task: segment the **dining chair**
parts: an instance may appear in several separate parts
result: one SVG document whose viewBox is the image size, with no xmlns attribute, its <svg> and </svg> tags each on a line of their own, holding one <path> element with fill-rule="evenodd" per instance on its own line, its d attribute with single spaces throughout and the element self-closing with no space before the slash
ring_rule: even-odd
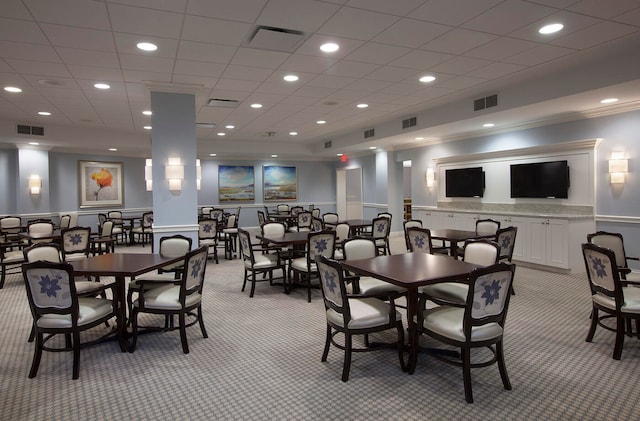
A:
<svg viewBox="0 0 640 421">
<path fill-rule="evenodd" d="M 422 287 L 420 293 L 428 300 L 440 305 L 465 306 L 469 288 L 468 284 L 461 282 L 443 282 Z M 464 244 L 464 256 L 463 261 L 481 266 L 489 266 L 498 263 L 499 251 L 499 246 L 495 241 L 484 239 L 478 240 L 467 240 Z"/>
<path fill-rule="evenodd" d="M 28 225 L 27 232 L 30 234 L 44 235 L 45 236 L 52 235 L 54 231 L 54 226 L 52 222 L 46 222 L 33 222 Z M 48 238 L 46 239 L 32 239 L 28 242 L 31 244 L 42 243 L 54 242 L 52 238 Z"/>
<path fill-rule="evenodd" d="M 60 218 L 60 223 L 59 225 L 61 230 L 70 227 L 71 219 L 70 215 L 62 215 Z"/>
<path fill-rule="evenodd" d="M 294 232 L 311 231 L 312 225 L 312 216 L 311 212 L 301 210 L 297 213 L 295 226 L 290 227 L 289 230 L 290 232 Z"/>
<path fill-rule="evenodd" d="M 21 265 L 25 262 L 23 252 L 23 248 L 25 247 L 25 243 L 21 241 L 8 241 L 0 243 L 0 268 L 1 272 L 0 279 L 0 290 L 4 287 L 7 275 L 12 274 L 20 273 L 21 269 Z"/>
<path fill-rule="evenodd" d="M 209 256 L 213 256 L 213 257 L 217 265 L 219 263 L 217 250 L 218 248 L 218 220 L 206 218 L 198 221 L 199 226 L 199 230 L 198 235 L 199 246 L 206 246 L 208 250 Z"/>
<path fill-rule="evenodd" d="M 116 306 L 112 300 L 93 297 L 82 297 L 78 295 L 75 286 L 73 268 L 70 264 L 38 261 L 31 263 L 25 263 L 22 268 L 29 305 L 33 318 L 33 324 L 35 331 L 35 348 L 29 378 L 35 377 L 39 368 L 43 350 L 50 351 L 73 351 L 73 363 L 72 376 L 74 380 L 79 378 L 80 348 L 97 340 L 86 343 L 80 343 L 80 333 L 96 327 L 116 317 Z M 52 348 L 48 343 L 54 336 L 61 334 L 65 335 L 65 346 L 61 348 Z M 112 333 L 110 328 L 100 339 Z"/>
<path fill-rule="evenodd" d="M 152 230 L 154 220 L 153 216 L 153 212 L 144 212 L 140 221 L 140 225 L 131 228 L 134 239 L 135 240 L 137 236 L 137 242 L 140 243 L 144 247 L 145 243 L 153 243 L 153 228 Z"/>
<path fill-rule="evenodd" d="M 111 211 L 107 213 L 107 218 L 113 222 L 112 234 L 115 238 L 116 242 L 120 240 L 122 243 L 126 243 L 127 233 L 123 223 L 122 216 L 122 211 Z"/>
<path fill-rule="evenodd" d="M 327 212 L 322 215 L 322 218 L 326 229 L 335 229 L 339 221 L 339 216 L 337 213 Z"/>
<path fill-rule="evenodd" d="M 20 239 L 18 235 L 23 229 L 22 225 L 22 221 L 20 217 L 16 216 L 6 216 L 1 218 L 0 219 L 0 235 L 5 243 L 6 242 L 19 241 Z"/>
<path fill-rule="evenodd" d="M 222 226 L 224 222 L 225 217 L 224 212 L 224 210 L 220 208 L 212 208 L 210 212 L 209 213 L 209 219 L 213 219 L 218 221 L 220 227 L 221 226 Z"/>
<path fill-rule="evenodd" d="M 499 263 L 500 262 L 512 263 L 512 259 L 514 250 L 517 232 L 517 227 L 513 226 L 509 226 L 511 227 L 501 228 L 496 231 L 496 235 L 495 240 L 500 247 L 500 251 L 498 259 Z M 512 289 L 511 293 L 515 295 L 515 290 L 512 282 Z"/>
<path fill-rule="evenodd" d="M 286 293 L 287 289 L 285 278 L 286 274 L 285 260 L 282 259 L 278 249 L 259 245 L 252 244 L 250 232 L 239 228 L 238 233 L 244 269 L 243 285 L 241 291 L 245 290 L 247 282 L 251 282 L 250 298 L 254 297 L 256 283 L 262 281 L 269 281 L 272 286 L 274 279 L 273 272 L 281 269 L 283 282 Z M 282 233 L 284 233 L 284 225 L 277 223 L 267 223 L 263 227 L 267 233 L 278 228 L 278 225 L 282 226 Z M 260 280 L 257 275 L 269 275 L 265 276 Z"/>
<path fill-rule="evenodd" d="M 324 224 L 321 218 L 316 217 L 312 217 L 311 224 L 311 231 L 317 232 L 321 231 L 325 229 Z"/>
<path fill-rule="evenodd" d="M 98 213 L 97 218 L 98 216 L 98 227 L 97 225 L 98 231 L 96 231 L 100 234 L 102 233 L 102 229 L 105 222 L 108 220 L 107 215 L 106 213 Z"/>
<path fill-rule="evenodd" d="M 406 248 L 409 252 L 410 248 L 409 241 L 407 235 L 407 229 L 410 228 L 415 227 L 422 228 L 423 226 L 422 221 L 417 219 L 410 219 L 412 220 L 407 220 L 403 222 L 405 241 Z"/>
<path fill-rule="evenodd" d="M 441 352 L 437 349 L 427 349 L 426 352 L 443 362 L 462 367 L 465 398 L 468 403 L 473 403 L 471 368 L 484 367 L 497 363 L 504 388 L 508 391 L 512 389 L 508 376 L 504 359 L 503 340 L 507 311 L 509 306 L 511 285 L 515 269 L 514 265 L 502 263 L 474 270 L 469 277 L 468 293 L 463 307 L 445 305 L 423 310 L 418 313 L 418 328 L 420 333 L 445 344 L 460 348 L 460 357 L 456 358 Z M 487 348 L 490 352 L 491 358 L 487 360 L 471 359 L 471 351 L 478 348 Z"/>
<path fill-rule="evenodd" d="M 278 204 L 276 208 L 278 214 L 288 214 L 290 210 L 289 205 L 287 204 Z"/>
<path fill-rule="evenodd" d="M 590 326 L 586 342 L 592 342 L 597 326 L 616 333 L 613 358 L 618 361 L 621 357 L 625 334 L 631 335 L 631 321 L 636 320 L 636 334 L 639 334 L 640 320 L 640 289 L 635 286 L 625 286 L 620 277 L 616 256 L 613 250 L 590 243 L 584 243 L 582 247 L 583 256 L 591 293 L 592 309 Z M 602 321 L 612 317 L 615 321 L 615 327 Z M 600 311 L 607 313 L 602 316 L 598 315 Z"/>
<path fill-rule="evenodd" d="M 222 237 L 223 243 L 224 241 L 225 257 L 227 259 L 231 259 L 234 257 L 234 253 L 237 253 L 237 248 L 236 244 L 238 236 L 238 216 L 235 214 L 233 214 L 228 217 L 226 226 L 221 230 Z"/>
<path fill-rule="evenodd" d="M 495 240 L 495 236 L 501 225 L 500 221 L 495 220 L 490 218 L 484 219 L 477 219 L 475 223 L 475 233 L 478 235 L 493 235 L 488 239 Z M 464 255 L 464 250 L 462 246 L 457 249 L 457 254 L 458 258 L 462 259 Z"/>
<path fill-rule="evenodd" d="M 602 247 L 611 249 L 615 253 L 617 267 L 621 280 L 631 283 L 640 283 L 640 272 L 635 272 L 630 269 L 628 261 L 639 261 L 640 258 L 627 256 L 624 245 L 623 237 L 621 233 L 616 233 L 603 231 L 587 234 L 587 241 Z"/>
<path fill-rule="evenodd" d="M 375 239 L 376 245 L 380 251 L 382 255 L 390 254 L 389 236 L 391 225 L 391 218 L 384 216 L 380 216 L 372 219 L 372 223 L 371 236 Z"/>
<path fill-rule="evenodd" d="M 335 248 L 334 255 L 334 259 L 339 260 L 344 260 L 343 245 L 344 241 L 348 239 L 351 233 L 351 227 L 346 223 L 339 223 L 335 226 L 336 238 Z"/>
<path fill-rule="evenodd" d="M 433 254 L 433 248 L 431 236 L 431 232 L 428 228 L 424 228 L 417 226 L 411 226 L 406 229 L 406 239 L 408 243 L 408 252 L 421 252 L 431 254 Z"/>
<path fill-rule="evenodd" d="M 257 215 L 259 226 L 261 226 L 265 223 L 267 222 L 265 215 L 266 214 L 262 211 L 258 210 L 257 213 Z"/>
<path fill-rule="evenodd" d="M 314 232 L 309 233 L 305 250 L 305 255 L 301 257 L 292 258 L 289 263 L 289 274 L 288 279 L 293 284 L 293 276 L 296 275 L 297 282 L 307 287 L 307 296 L 308 302 L 311 302 L 311 297 L 312 279 L 318 276 L 316 261 L 317 256 L 323 256 L 333 258 L 335 247 L 335 231 L 324 230 L 326 231 Z"/>
<path fill-rule="evenodd" d="M 131 352 L 135 351 L 138 335 L 138 317 L 140 313 L 146 313 L 163 315 L 173 321 L 173 316 L 178 316 L 180 335 L 183 353 L 188 355 L 189 349 L 186 332 L 186 328 L 198 323 L 204 338 L 208 337 L 204 323 L 202 308 L 202 295 L 208 254 L 207 247 L 202 246 L 186 254 L 182 269 L 178 278 L 174 282 L 166 283 L 156 287 L 148 287 L 156 281 L 150 280 L 139 280 L 140 290 L 138 297 L 133 303 L 131 315 L 132 323 L 132 337 Z M 187 322 L 187 316 L 193 317 L 193 321 Z M 174 330 L 173 325 L 168 330 Z"/>
<path fill-rule="evenodd" d="M 312 214 L 312 217 L 321 219 L 321 209 L 319 208 L 313 207 L 313 205 L 311 205 L 310 210 Z"/>
<path fill-rule="evenodd" d="M 61 252 L 63 261 L 68 263 L 79 260 L 86 259 L 89 255 L 90 251 L 91 227 L 76 227 L 72 228 L 61 229 L 61 243 L 62 247 Z"/>
<path fill-rule="evenodd" d="M 397 341 L 391 344 L 397 347 L 401 370 L 406 370 L 403 354 L 404 330 L 401 313 L 395 309 L 394 301 L 388 303 L 376 298 L 359 296 L 348 294 L 342 268 L 339 262 L 319 254 L 317 258 L 317 263 L 327 322 L 325 344 L 321 360 L 323 362 L 327 361 L 329 350 L 332 344 L 339 349 L 344 350 L 344 357 L 341 381 L 345 382 L 349 379 L 352 355 L 353 352 L 363 352 L 384 349 L 384 347 L 371 347 L 367 340 L 364 347 L 354 347 L 353 336 L 358 335 L 367 336 L 372 333 L 395 329 L 397 333 Z M 344 334 L 344 342 L 335 340 L 335 335 Z"/>
</svg>

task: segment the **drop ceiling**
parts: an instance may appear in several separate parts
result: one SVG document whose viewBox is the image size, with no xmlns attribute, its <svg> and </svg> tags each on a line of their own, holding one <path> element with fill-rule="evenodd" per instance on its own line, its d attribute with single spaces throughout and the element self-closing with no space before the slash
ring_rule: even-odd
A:
<svg viewBox="0 0 640 421">
<path fill-rule="evenodd" d="M 236 0 L 232 1 L 190 0 L 157 1 L 147 0 L 3 0 L 0 10 L 0 86 L 20 86 L 21 94 L 0 91 L 0 142 L 5 148 L 25 144 L 34 139 L 16 134 L 17 123 L 45 127 L 45 135 L 37 138 L 42 147 L 61 152 L 149 156 L 152 133 L 144 128 L 152 119 L 141 112 L 150 109 L 150 88 L 195 93 L 198 147 L 200 157 L 216 152 L 219 158 L 249 158 L 279 154 L 282 159 L 330 157 L 339 152 L 360 153 L 373 145 L 395 150 L 419 143 L 417 136 L 430 143 L 479 135 L 483 122 L 495 121 L 495 131 L 636 109 L 640 99 L 638 48 L 640 44 L 640 3 L 636 0 L 325 0 Z M 473 113 L 473 99 L 498 93 L 498 106 Z M 565 24 L 561 33 L 543 36 L 537 32 L 542 25 L 555 22 Z M 292 32 L 270 33 L 251 44 L 260 27 L 277 28 Z M 320 45 L 331 40 L 341 46 L 333 55 L 320 52 Z M 142 52 L 135 47 L 142 40 L 158 45 L 156 52 Z M 234 107 L 209 105 L 210 99 L 238 101 Z M 416 116 L 418 125 L 402 130 L 401 120 Z M 602 98 L 616 95 L 620 102 L 607 106 L 598 103 Z M 426 85 L 417 80 L 428 73 L 437 79 Z M 107 82 L 112 88 L 104 91 L 93 88 L 96 82 Z M 362 132 L 376 127 L 376 136 L 365 140 Z M 282 78 L 289 73 L 300 77 L 296 82 L 285 82 Z M 38 111 L 50 111 L 52 116 L 38 116 Z M 250 108 L 251 103 L 262 103 L 261 109 Z M 358 103 L 368 103 L 367 109 L 356 108 Z M 329 139 L 333 147 L 323 148 Z"/>
</svg>

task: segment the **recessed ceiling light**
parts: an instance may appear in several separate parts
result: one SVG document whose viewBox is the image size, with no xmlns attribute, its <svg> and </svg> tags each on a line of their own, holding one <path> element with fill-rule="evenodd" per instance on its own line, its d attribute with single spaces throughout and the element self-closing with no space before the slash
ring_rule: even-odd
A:
<svg viewBox="0 0 640 421">
<path fill-rule="evenodd" d="M 369 149 L 372 150 L 376 149 L 378 148 L 374 146 L 370 146 Z"/>
<path fill-rule="evenodd" d="M 217 156 L 217 154 L 215 153 L 210 153 L 209 156 Z"/>
<path fill-rule="evenodd" d="M 262 104 L 257 103 L 253 103 L 252 105 L 251 103 L 251 108 L 257 109 L 262 108 Z"/>
<path fill-rule="evenodd" d="M 339 156 L 343 156 L 343 153 L 338 153 L 335 155 Z"/>
<path fill-rule="evenodd" d="M 618 98 L 607 98 L 600 101 L 603 104 L 609 104 L 614 103 L 618 101 Z"/>
<path fill-rule="evenodd" d="M 316 121 L 316 123 L 321 125 L 322 124 L 326 124 L 326 121 L 324 120 L 320 120 Z"/>
<path fill-rule="evenodd" d="M 45 111 L 42 111 L 38 112 L 38 115 L 45 116 L 49 116 L 52 114 L 49 112 Z"/>
<path fill-rule="evenodd" d="M 415 137 L 415 140 L 424 140 L 424 137 Z"/>
<path fill-rule="evenodd" d="M 116 151 L 119 149 L 115 148 L 110 148 L 107 150 L 112 151 Z"/>
<path fill-rule="evenodd" d="M 143 114 L 148 116 L 152 115 L 152 111 L 150 110 L 145 110 L 141 112 L 143 113 Z"/>
<path fill-rule="evenodd" d="M 226 125 L 225 128 L 230 129 L 234 129 L 235 127 L 234 125 L 228 124 L 230 125 Z"/>
<path fill-rule="evenodd" d="M 299 77 L 295 75 L 291 74 L 290 75 L 286 75 L 282 78 L 286 81 L 289 82 L 294 82 L 299 80 Z"/>
<path fill-rule="evenodd" d="M 488 128 L 493 127 L 496 125 L 493 123 L 486 123 L 482 125 L 484 126 L 482 127 Z"/>
<path fill-rule="evenodd" d="M 557 32 L 563 29 L 563 24 L 558 23 L 554 23 L 552 24 L 546 25 L 541 28 L 537 31 L 541 34 L 552 34 Z"/>
<path fill-rule="evenodd" d="M 364 103 L 357 104 L 357 107 L 360 108 L 367 108 L 368 106 L 369 105 L 365 103 Z"/>
<path fill-rule="evenodd" d="M 218 132 L 217 135 L 220 136 L 224 136 L 227 134 L 224 132 Z"/>
<path fill-rule="evenodd" d="M 17 87 L 12 86 L 8 86 L 4 88 L 5 91 L 13 93 L 19 93 L 23 90 Z"/>
<path fill-rule="evenodd" d="M 155 51 L 158 49 L 157 45 L 154 44 L 149 42 L 141 42 L 137 44 L 137 48 L 144 51 Z"/>
<path fill-rule="evenodd" d="M 150 130 L 153 128 L 151 127 L 153 126 L 147 125 L 142 127 L 146 130 Z"/>
<path fill-rule="evenodd" d="M 276 154 L 272 154 L 271 156 L 272 158 L 276 158 L 279 156 Z"/>
<path fill-rule="evenodd" d="M 321 44 L 320 49 L 324 52 L 325 52 L 329 53 L 337 51 L 339 49 L 339 45 L 335 43 L 326 43 L 322 45 Z"/>
<path fill-rule="evenodd" d="M 293 136 L 297 136 L 298 134 L 299 133 L 295 131 L 291 131 L 290 133 L 289 131 L 289 135 Z"/>
<path fill-rule="evenodd" d="M 28 144 L 30 145 L 37 146 L 39 145 L 39 142 L 29 142 Z"/>
<path fill-rule="evenodd" d="M 110 89 L 110 85 L 105 83 L 95 83 L 94 86 L 95 88 L 103 90 Z"/>
<path fill-rule="evenodd" d="M 419 78 L 419 81 L 423 83 L 428 83 L 432 82 L 436 80 L 436 77 L 432 75 L 426 75 Z"/>
</svg>

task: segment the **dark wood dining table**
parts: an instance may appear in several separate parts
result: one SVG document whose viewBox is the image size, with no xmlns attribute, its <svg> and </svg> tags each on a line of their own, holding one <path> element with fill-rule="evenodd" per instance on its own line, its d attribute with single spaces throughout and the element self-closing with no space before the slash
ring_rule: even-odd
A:
<svg viewBox="0 0 640 421">
<path fill-rule="evenodd" d="M 435 229 L 430 231 L 432 240 L 442 240 L 449 243 L 450 256 L 456 258 L 458 257 L 457 248 L 458 243 L 474 239 L 482 239 L 495 237 L 495 234 L 488 234 L 476 233 L 476 231 L 452 229 Z"/>
<path fill-rule="evenodd" d="M 169 257 L 158 254 L 123 253 L 109 253 L 91 257 L 81 260 L 72 262 L 75 275 L 90 276 L 113 276 L 115 280 L 115 294 L 114 299 L 116 304 L 117 322 L 117 336 L 122 353 L 130 350 L 130 345 L 128 340 L 126 304 L 125 278 L 137 276 L 144 273 L 152 271 L 166 265 L 178 262 L 185 256 Z"/>
<path fill-rule="evenodd" d="M 304 245 L 307 243 L 309 231 L 301 231 L 299 232 L 286 232 L 282 235 L 262 235 L 260 234 L 256 235 L 256 238 L 265 242 L 278 246 L 299 246 Z"/>
<path fill-rule="evenodd" d="M 60 243 L 61 239 L 61 231 L 57 229 L 50 233 L 37 233 L 21 232 L 17 234 L 19 238 L 26 240 L 31 244 L 35 240 L 49 240 Z"/>
<path fill-rule="evenodd" d="M 365 259 L 342 261 L 342 265 L 345 269 L 359 274 L 373 277 L 407 289 L 407 313 L 409 354 L 408 371 L 411 375 L 415 371 L 418 353 L 419 337 L 416 319 L 419 310 L 418 306 L 419 302 L 418 290 L 421 286 L 450 281 L 465 281 L 473 270 L 479 266 L 457 260 L 445 255 L 435 255 L 419 252 L 386 255 Z"/>
<path fill-rule="evenodd" d="M 360 219 L 349 219 L 345 220 L 339 221 L 339 223 L 346 223 L 350 228 L 350 236 L 360 234 L 372 226 L 372 220 Z"/>
</svg>

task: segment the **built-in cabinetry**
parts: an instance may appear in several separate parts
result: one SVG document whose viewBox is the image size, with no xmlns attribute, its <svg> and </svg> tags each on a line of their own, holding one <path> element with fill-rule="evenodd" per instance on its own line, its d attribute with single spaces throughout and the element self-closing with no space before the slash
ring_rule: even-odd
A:
<svg viewBox="0 0 640 421">
<path fill-rule="evenodd" d="M 595 221 L 593 216 L 562 216 L 554 217 L 526 215 L 508 215 L 487 212 L 477 213 L 466 211 L 438 210 L 426 209 L 422 210 L 414 210 L 414 217 L 422 220 L 424 226 L 432 229 L 449 228 L 468 230 L 475 230 L 475 220 L 490 218 L 500 221 L 502 227 L 513 226 L 518 228 L 513 259 L 522 262 L 579 272 L 584 271 L 584 264 L 582 258 L 580 245 L 586 241 L 586 234 L 595 231 Z"/>
</svg>

